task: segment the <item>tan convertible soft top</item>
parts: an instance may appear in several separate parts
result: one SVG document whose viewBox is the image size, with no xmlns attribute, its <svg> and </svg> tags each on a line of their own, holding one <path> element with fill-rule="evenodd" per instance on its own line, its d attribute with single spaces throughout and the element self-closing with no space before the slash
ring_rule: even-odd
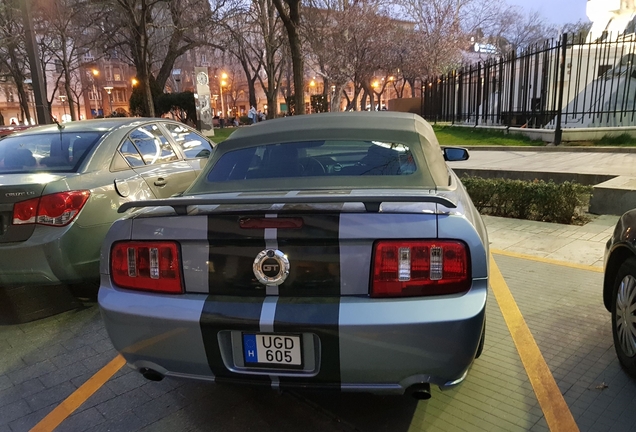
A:
<svg viewBox="0 0 636 432">
<path fill-rule="evenodd" d="M 432 127 L 422 118 L 416 114 L 386 111 L 377 112 L 348 112 L 326 113 L 288 117 L 261 122 L 252 126 L 239 128 L 226 140 L 218 145 L 212 157 L 212 165 L 226 152 L 242 148 L 283 142 L 325 140 L 371 140 L 407 144 L 414 152 L 418 162 L 417 183 L 420 187 L 443 188 L 448 187 L 448 171 L 440 148 Z M 401 179 L 390 179 L 392 183 L 410 181 L 401 175 Z"/>
</svg>

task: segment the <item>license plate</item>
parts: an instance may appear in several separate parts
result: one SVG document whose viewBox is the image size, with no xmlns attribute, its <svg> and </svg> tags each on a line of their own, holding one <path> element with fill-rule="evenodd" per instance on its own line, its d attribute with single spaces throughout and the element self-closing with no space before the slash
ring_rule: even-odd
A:
<svg viewBox="0 0 636 432">
<path fill-rule="evenodd" d="M 257 366 L 264 365 L 278 367 L 302 368 L 302 360 L 301 339 L 300 335 L 263 334 L 260 333 L 256 334 L 243 334 L 244 361 L 246 366 Z"/>
</svg>

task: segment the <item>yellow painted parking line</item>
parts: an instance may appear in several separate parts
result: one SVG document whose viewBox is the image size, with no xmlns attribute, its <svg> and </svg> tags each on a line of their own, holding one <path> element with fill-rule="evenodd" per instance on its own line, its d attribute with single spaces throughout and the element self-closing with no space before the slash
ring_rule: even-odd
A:
<svg viewBox="0 0 636 432">
<path fill-rule="evenodd" d="M 539 348 L 528 327 L 494 259 L 491 254 L 490 259 L 490 285 L 504 318 L 543 413 L 549 428 L 552 432 L 573 431 L 580 431 L 557 385 L 555 380 L 544 359 Z"/>
<path fill-rule="evenodd" d="M 603 272 L 603 267 L 575 263 L 547 258 L 526 254 L 496 249 L 490 249 L 490 252 L 494 254 L 535 261 L 544 263 L 551 264 L 573 268 L 578 269 L 591 271 L 598 272 Z"/>
<path fill-rule="evenodd" d="M 126 363 L 122 355 L 118 355 L 81 386 L 37 424 L 30 432 L 37 432 L 52 431 L 58 426 L 100 388 Z"/>
<path fill-rule="evenodd" d="M 91 396 L 100 388 L 126 363 L 124 358 L 118 354 L 114 359 L 100 370 L 74 392 L 51 412 L 30 431 L 37 432 L 52 431 L 58 426 Z M 147 340 L 143 340 L 124 350 L 133 353 L 186 331 L 184 328 L 178 328 L 156 336 Z"/>
</svg>

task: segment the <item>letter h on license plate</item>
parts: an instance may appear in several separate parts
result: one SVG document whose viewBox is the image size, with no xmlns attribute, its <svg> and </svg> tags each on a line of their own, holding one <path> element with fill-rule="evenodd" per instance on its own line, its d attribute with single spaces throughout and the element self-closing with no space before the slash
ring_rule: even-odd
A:
<svg viewBox="0 0 636 432">
<path fill-rule="evenodd" d="M 303 365 L 301 345 L 302 341 L 301 335 L 270 334 L 258 333 L 255 334 L 243 333 L 243 345 L 244 361 L 246 366 L 257 367 L 267 367 L 301 369 Z"/>
</svg>

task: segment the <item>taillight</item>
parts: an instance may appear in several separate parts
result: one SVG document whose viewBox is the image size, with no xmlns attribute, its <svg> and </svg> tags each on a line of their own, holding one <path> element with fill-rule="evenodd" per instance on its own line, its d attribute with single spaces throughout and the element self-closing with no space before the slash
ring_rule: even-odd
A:
<svg viewBox="0 0 636 432">
<path fill-rule="evenodd" d="M 402 240 L 398 241 L 378 241 L 375 245 L 371 289 L 371 297 L 378 297 L 426 296 L 452 294 L 464 292 L 470 288 L 471 282 L 467 249 L 464 243 L 457 241 L 441 240 L 415 241 Z"/>
<path fill-rule="evenodd" d="M 183 293 L 182 288 L 179 255 L 179 248 L 177 242 L 139 242 L 122 242 L 114 244 L 111 251 L 111 274 L 114 284 L 120 287 L 132 289 L 165 293 Z"/>
<path fill-rule="evenodd" d="M 56 226 L 63 226 L 67 225 L 75 218 L 90 196 L 90 192 L 86 190 L 70 191 L 51 194 L 21 202 L 15 203 L 13 213 L 13 225 L 28 224 L 38 224 Z"/>
</svg>

